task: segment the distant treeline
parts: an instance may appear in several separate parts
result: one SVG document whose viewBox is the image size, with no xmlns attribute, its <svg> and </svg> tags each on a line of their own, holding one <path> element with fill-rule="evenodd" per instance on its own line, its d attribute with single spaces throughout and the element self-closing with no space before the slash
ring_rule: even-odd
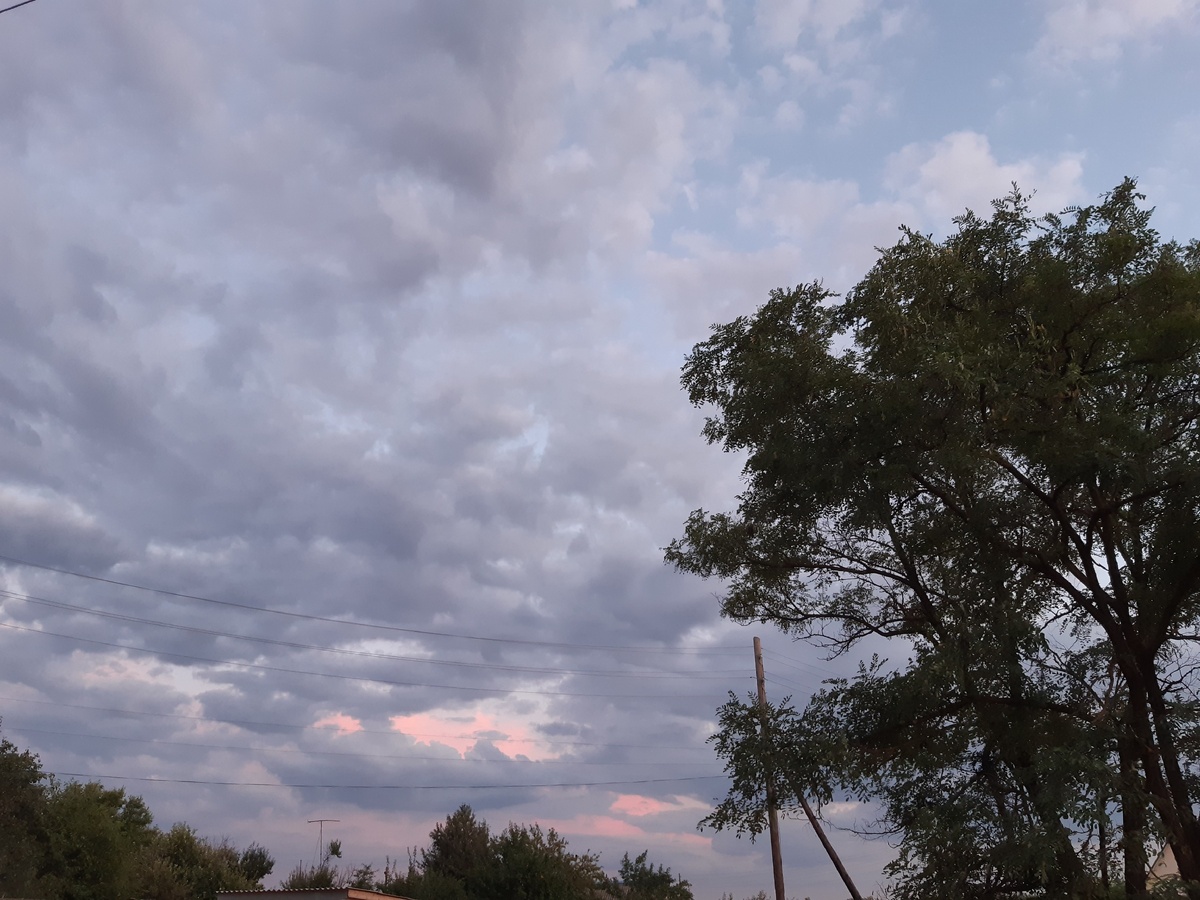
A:
<svg viewBox="0 0 1200 900">
<path fill-rule="evenodd" d="M 0 897 L 35 897 L 51 900 L 215 900 L 216 891 L 260 889 L 275 865 L 270 852 L 255 843 L 241 850 L 224 839 L 214 843 L 181 822 L 164 831 L 154 825 L 151 811 L 140 797 L 93 782 L 64 782 L 43 771 L 38 757 L 5 739 L 0 740 Z M 690 884 L 663 866 L 649 864 L 646 851 L 631 859 L 626 853 L 615 878 L 602 870 L 597 853 L 571 853 L 565 840 L 552 829 L 513 824 L 494 834 L 465 804 L 432 829 L 428 848 L 411 850 L 405 863 L 387 859 L 380 871 L 371 865 L 342 869 L 333 862 L 341 856 L 340 842 L 330 842 L 318 864 L 296 867 L 281 884 L 286 888 L 354 887 L 374 889 L 418 900 L 606 900 L 694 900 Z"/>
<path fill-rule="evenodd" d="M 552 829 L 510 823 L 504 830 L 493 834 L 485 821 L 477 818 L 471 808 L 465 804 L 432 829 L 428 848 L 410 851 L 406 865 L 388 859 L 380 872 L 372 864 L 353 869 L 341 869 L 331 860 L 341 856 L 340 842 L 331 842 L 320 864 L 294 869 L 281 885 L 286 888 L 355 887 L 373 889 L 419 900 L 492 900 L 499 897 L 516 900 L 694 900 L 690 884 L 664 867 L 649 864 L 646 851 L 632 859 L 625 854 L 617 877 L 609 877 L 600 866 L 598 854 L 570 852 L 566 841 Z"/>
</svg>

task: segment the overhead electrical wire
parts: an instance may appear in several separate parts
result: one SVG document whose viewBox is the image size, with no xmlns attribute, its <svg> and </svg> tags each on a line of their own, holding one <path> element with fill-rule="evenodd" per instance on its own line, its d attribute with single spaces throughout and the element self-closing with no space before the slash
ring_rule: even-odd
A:
<svg viewBox="0 0 1200 900">
<path fill-rule="evenodd" d="M 811 692 L 812 688 L 787 679 L 775 674 L 765 678 L 767 686 L 775 685 L 784 687 L 799 691 Z"/>
<path fill-rule="evenodd" d="M 778 662 L 786 667 L 801 671 L 805 671 L 825 679 L 832 677 L 840 677 L 840 673 L 828 667 L 818 666 L 795 659 L 764 648 L 764 657 L 771 662 Z"/>
<path fill-rule="evenodd" d="M 401 790 L 420 791 L 443 790 L 487 790 L 556 788 L 609 787 L 689 782 L 728 778 L 726 774 L 608 781 L 500 784 L 415 785 L 379 784 L 372 785 L 358 784 L 321 784 L 266 782 L 240 782 L 194 779 L 175 779 L 151 776 L 132 776 L 67 772 L 58 772 L 57 775 L 78 778 L 208 786 L 351 790 Z"/>
<path fill-rule="evenodd" d="M 714 646 L 657 647 L 589 644 L 509 638 L 411 628 L 296 612 L 158 588 L 44 565 L 0 554 L 0 561 L 103 584 L 250 612 L 280 616 L 296 620 L 369 629 L 376 637 L 392 634 L 486 642 L 505 645 L 589 651 L 685 654 L 727 654 L 743 652 L 742 648 Z M 670 672 L 617 672 L 438 660 L 264 638 L 142 617 L 1 589 L 0 595 L 72 614 L 82 614 L 139 625 L 172 629 L 187 633 L 252 642 L 294 650 L 320 652 L 396 662 L 444 664 L 463 668 L 507 671 L 534 678 L 549 677 L 722 678 L 710 669 L 702 673 Z M 531 695 L 627 699 L 704 697 L 708 694 L 669 694 L 582 692 L 526 688 L 498 688 L 369 677 L 215 658 L 130 645 L 1 622 L 0 627 L 133 653 L 148 654 L 166 660 L 177 659 L 236 669 L 311 676 L 394 686 L 504 695 Z M 343 790 L 475 790 L 610 787 L 691 782 L 725 778 L 722 774 L 604 781 L 491 784 L 386 785 L 243 782 L 60 772 L 64 777 L 216 786 Z M 464 759 L 391 754 L 358 754 L 295 748 L 246 747 L 21 728 L 18 723 L 16 730 L 59 736 L 252 753 L 278 753 L 368 759 L 375 758 L 456 764 Z M 229 720 L 209 717 L 53 703 L 57 707 L 222 723 L 237 727 L 282 727 L 320 732 L 321 726 Z M 626 744 L 534 738 L 492 738 L 498 743 L 524 743 L 541 746 L 625 747 L 652 750 L 703 750 L 703 745 Z M 553 759 L 541 760 L 478 760 L 526 765 L 679 766 L 679 762 L 612 763 Z M 413 739 L 424 736 L 436 740 L 488 740 L 478 734 L 456 735 L 411 733 L 362 729 L 366 733 Z M 19 698 L 0 698 L 9 702 L 50 703 Z"/>
<path fill-rule="evenodd" d="M 409 634 L 497 643 L 588 650 L 665 653 L 720 653 L 741 652 L 741 648 L 727 647 L 653 647 L 626 645 L 598 645 L 476 635 L 409 628 L 381 623 L 370 623 L 276 609 L 143 585 L 74 571 L 0 554 L 0 561 L 114 586 L 118 586 L 174 598 L 190 600 L 249 611 L 267 613 L 290 618 Z"/>
<path fill-rule="evenodd" d="M 34 2 L 34 0 L 20 0 L 22 1 L 0 9 L 0 14 L 5 13 Z"/>
<path fill-rule="evenodd" d="M 24 734 L 37 734 L 132 743 L 161 745 L 213 750 L 246 751 L 257 753 L 286 754 L 310 756 L 426 762 L 438 762 L 457 765 L 463 763 L 537 766 L 630 767 L 649 767 L 691 765 L 704 765 L 706 761 L 682 762 L 676 761 L 626 761 L 612 762 L 560 759 L 538 759 L 458 757 L 399 754 L 361 753 L 342 751 L 324 751 L 282 747 L 278 748 L 228 745 L 74 732 L 25 727 L 19 724 L 9 726 L 13 731 Z M 510 742 L 501 738 L 488 739 L 473 738 L 498 744 Z"/>
<path fill-rule="evenodd" d="M 83 710 L 118 715 L 176 719 L 249 727 L 280 729 L 322 731 L 324 726 L 251 720 L 224 719 L 206 716 L 104 707 L 44 700 L 0 696 L 0 702 L 30 704 Z M 504 743 L 532 743 L 559 746 L 581 746 L 605 748 L 680 750 L 697 749 L 691 745 L 636 744 L 563 740 L 534 738 L 505 738 Z M 477 734 L 451 734 L 362 728 L 357 734 L 399 737 L 427 737 L 454 740 L 479 739 Z"/>
<path fill-rule="evenodd" d="M 0 627 L 27 633 L 56 637 L 77 642 L 163 657 L 210 663 L 223 666 L 296 675 L 302 675 L 402 687 L 431 688 L 508 695 L 514 694 L 622 699 L 701 698 L 708 694 L 651 694 L 644 692 L 630 694 L 599 692 L 580 692 L 518 688 L 499 688 L 445 684 L 323 672 L 220 659 L 134 646 L 1 622 Z"/>
<path fill-rule="evenodd" d="M 97 617 L 189 632 L 193 633 L 289 648 L 401 662 L 411 662 L 443 666 L 521 672 L 538 674 L 607 677 L 668 678 L 720 678 L 741 674 L 732 670 L 692 672 L 586 670 L 470 662 L 388 654 L 371 651 L 315 645 L 223 631 L 196 626 L 174 623 L 91 608 L 4 589 L 0 589 L 0 595 L 25 602 Z"/>
</svg>

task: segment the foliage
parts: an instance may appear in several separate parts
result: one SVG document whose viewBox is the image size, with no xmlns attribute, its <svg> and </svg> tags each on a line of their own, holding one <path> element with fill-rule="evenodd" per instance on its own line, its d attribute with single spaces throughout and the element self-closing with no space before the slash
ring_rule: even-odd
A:
<svg viewBox="0 0 1200 900">
<path fill-rule="evenodd" d="M 360 866 L 349 873 L 348 887 L 367 889 L 374 889 L 377 881 L 373 865 L 368 863 Z"/>
<path fill-rule="evenodd" d="M 493 840 L 492 849 L 494 861 L 483 881 L 484 890 L 480 896 L 505 897 L 514 900 L 559 900 L 563 898 L 589 898 L 607 885 L 607 880 L 594 853 L 576 854 L 569 852 L 566 841 L 552 829 L 544 831 L 537 825 L 510 825 Z"/>
<path fill-rule="evenodd" d="M 255 884 L 260 884 L 263 879 L 274 870 L 274 861 L 267 849 L 256 843 L 251 843 L 239 856 L 237 867 L 244 876 Z"/>
<path fill-rule="evenodd" d="M 320 862 L 306 867 L 302 863 L 297 865 L 281 883 L 281 888 L 290 890 L 339 888 L 348 887 L 362 887 L 364 882 L 368 882 L 374 877 L 373 868 L 368 866 L 363 869 L 345 871 L 329 862 L 331 858 L 341 858 L 342 854 L 341 840 L 330 840 L 322 852 Z"/>
<path fill-rule="evenodd" d="M 218 891 L 259 889 L 275 863 L 268 851 L 256 843 L 240 850 L 226 840 L 211 842 L 182 822 L 163 832 L 154 826 L 150 811 L 141 798 L 96 783 L 58 782 L 43 773 L 38 757 L 0 739 L 0 896 L 35 896 L 50 900 L 215 900 Z M 410 854 L 405 870 L 388 858 L 380 877 L 371 864 L 342 869 L 329 862 L 341 856 L 341 842 L 331 841 L 318 864 L 294 868 L 281 883 L 285 889 L 357 887 L 428 900 L 488 900 L 501 896 L 518 900 L 596 900 L 612 893 L 635 900 L 691 900 L 687 882 L 673 877 L 668 869 L 648 865 L 645 852 L 631 862 L 627 854 L 621 866 L 621 882 L 607 878 L 595 853 L 572 854 L 566 841 L 552 829 L 511 823 L 496 836 L 465 804 L 432 829 L 430 847 Z"/>
<path fill-rule="evenodd" d="M 137 892 L 138 874 L 137 861 L 153 839 L 152 816 L 140 797 L 126 795 L 123 789 L 108 789 L 97 783 L 68 782 L 63 784 L 53 783 L 47 797 L 46 820 L 46 841 L 43 867 L 45 882 L 51 894 L 70 900 L 123 900 Z"/>
<path fill-rule="evenodd" d="M 431 870 L 422 870 L 411 860 L 407 870 L 403 875 L 385 868 L 385 877 L 375 885 L 378 890 L 400 896 L 420 898 L 420 900 L 468 900 L 469 896 L 462 880 Z"/>
<path fill-rule="evenodd" d="M 226 840 L 215 844 L 199 836 L 186 824 L 178 823 L 167 832 L 159 834 L 144 858 L 141 877 L 142 896 L 159 900 L 215 900 L 218 890 L 248 890 L 262 888 L 262 879 L 273 870 L 274 862 L 266 850 L 255 843 L 240 852 Z"/>
<path fill-rule="evenodd" d="M 34 896 L 42 892 L 39 883 L 39 861 L 45 825 L 46 779 L 37 756 L 27 751 L 21 751 L 6 739 L 0 741 L 0 896 Z"/>
<path fill-rule="evenodd" d="M 716 408 L 703 429 L 708 441 L 746 455 L 743 491 L 735 513 L 694 512 L 666 556 L 679 570 L 727 580 L 722 611 L 736 620 L 770 622 L 837 655 L 869 638 L 893 640 L 908 659 L 863 663 L 856 677 L 833 682 L 800 711 L 781 703 L 762 720 L 753 698 L 725 705 L 716 741 L 733 779 L 731 792 L 706 823 L 758 832 L 768 774 L 785 802 L 808 790 L 822 803 L 841 791 L 880 804 L 880 829 L 898 838 L 895 896 L 1105 896 L 1121 857 L 1125 896 L 1145 896 L 1146 845 L 1159 834 L 1171 843 L 1186 880 L 1200 881 L 1194 641 L 1200 608 L 1200 247 L 1160 242 L 1129 179 L 1093 206 L 1035 220 L 1017 189 L 985 219 L 966 212 L 942 243 L 908 229 L 842 302 L 817 282 L 775 292 L 756 314 L 719 327 L 689 355 L 682 378 L 694 404 Z"/>
<path fill-rule="evenodd" d="M 218 890 L 258 888 L 274 866 L 269 853 L 255 843 L 241 852 L 226 841 L 215 844 L 196 835 L 189 827 L 180 823 L 165 833 L 154 827 L 151 812 L 141 798 L 94 782 L 58 782 L 43 773 L 37 757 L 5 740 L 0 741 L 0 896 L 36 896 L 51 900 L 122 900 L 134 896 L 155 900 L 213 900 Z"/>
<path fill-rule="evenodd" d="M 437 824 L 430 834 L 431 843 L 429 848 L 421 853 L 421 871 L 459 881 L 472 890 L 493 863 L 492 837 L 485 821 L 477 820 L 470 806 L 463 804 L 442 823 Z"/>
<path fill-rule="evenodd" d="M 691 900 L 689 883 L 672 876 L 669 869 L 648 865 L 645 852 L 632 861 L 624 857 L 619 879 L 611 879 L 602 871 L 597 854 L 571 852 L 566 841 L 552 829 L 510 823 L 501 833 L 493 835 L 486 824 L 465 804 L 432 829 L 430 848 L 411 854 L 406 872 L 401 873 L 390 859 L 384 870 L 384 878 L 377 883 L 378 890 L 428 900 L 489 900 L 498 896 L 518 900 L 594 900 L 605 897 L 627 897 L 631 900 Z"/>
<path fill-rule="evenodd" d="M 298 864 L 281 883 L 280 888 L 288 890 L 317 889 L 339 888 L 348 886 L 348 876 L 337 867 L 329 865 L 326 860 L 308 867 Z"/>
<path fill-rule="evenodd" d="M 669 868 L 664 868 L 661 864 L 656 867 L 647 862 L 648 851 L 644 851 L 631 861 L 627 852 L 623 857 L 618 876 L 612 883 L 614 896 L 622 896 L 631 900 L 692 900 L 693 896 L 690 883 L 680 877 L 673 876 Z"/>
<path fill-rule="evenodd" d="M 544 832 L 540 827 L 511 824 L 499 835 L 492 835 L 485 821 L 477 819 L 469 806 L 463 805 L 432 830 L 430 847 L 421 853 L 420 872 L 412 871 L 406 889 L 413 895 L 471 899 L 503 896 L 521 900 L 549 900 L 590 897 L 607 882 L 595 855 L 570 853 L 566 842 L 552 829 Z"/>
</svg>

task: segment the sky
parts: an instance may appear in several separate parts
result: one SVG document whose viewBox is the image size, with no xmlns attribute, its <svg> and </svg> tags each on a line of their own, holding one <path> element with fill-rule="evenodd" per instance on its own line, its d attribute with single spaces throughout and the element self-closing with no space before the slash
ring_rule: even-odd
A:
<svg viewBox="0 0 1200 900">
<path fill-rule="evenodd" d="M 1092 202 L 1127 176 L 1137 177 L 1164 237 L 1200 237 L 1200 0 L 730 0 L 523 2 L 38 0 L 0 16 L 0 735 L 38 753 L 46 770 L 143 795 L 162 827 L 184 820 L 203 834 L 267 846 L 281 875 L 316 856 L 320 818 L 350 865 L 401 858 L 462 802 L 498 830 L 512 820 L 552 827 L 615 873 L 624 852 L 641 853 L 691 880 L 698 900 L 772 890 L 767 845 L 696 828 L 726 787 L 708 738 L 727 693 L 754 690 L 752 636 L 763 637 L 769 696 L 802 699 L 855 660 L 831 660 L 767 626 L 741 627 L 719 618 L 720 586 L 675 573 L 661 559 L 691 510 L 735 505 L 741 461 L 705 444 L 678 377 L 686 353 L 717 324 L 754 311 L 773 289 L 818 279 L 839 292 L 852 287 L 904 224 L 937 236 L 1017 183 L 1041 212 Z M 828 900 L 846 896 L 808 825 L 786 819 L 782 843 L 789 896 Z M 833 840 L 865 893 L 878 887 L 891 848 L 856 836 L 871 810 L 841 801 L 825 809 Z"/>
</svg>

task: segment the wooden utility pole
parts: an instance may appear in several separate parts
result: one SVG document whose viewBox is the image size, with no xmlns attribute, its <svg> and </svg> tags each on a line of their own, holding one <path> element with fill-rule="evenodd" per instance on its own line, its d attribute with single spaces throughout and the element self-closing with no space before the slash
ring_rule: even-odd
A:
<svg viewBox="0 0 1200 900">
<path fill-rule="evenodd" d="M 819 821 L 804 795 L 803 789 L 789 773 L 783 772 L 789 787 L 796 797 L 811 825 L 851 895 L 852 900 L 864 900 L 825 833 Z M 784 900 L 782 866 L 779 847 L 778 826 L 774 780 L 769 759 L 763 762 L 767 769 L 767 797 L 769 821 L 777 900 Z M 765 677 L 760 638 L 754 637 L 754 646 L 759 705 L 762 715 L 762 728 L 766 730 L 766 702 Z"/>
<path fill-rule="evenodd" d="M 785 895 L 777 809 L 777 799 L 774 779 L 769 760 L 767 760 L 767 780 L 766 797 L 768 809 L 769 832 L 776 900 L 786 900 Z M 765 675 L 760 638 L 756 636 L 753 641 L 758 698 L 761 715 L 761 727 L 765 733 L 766 727 L 766 698 Z"/>
<path fill-rule="evenodd" d="M 804 797 L 801 786 L 797 785 L 789 776 L 788 780 L 790 785 L 819 839 L 851 895 L 852 900 L 863 900 L 862 896 L 857 889 L 835 850 L 827 837 L 814 812 Z"/>
</svg>

